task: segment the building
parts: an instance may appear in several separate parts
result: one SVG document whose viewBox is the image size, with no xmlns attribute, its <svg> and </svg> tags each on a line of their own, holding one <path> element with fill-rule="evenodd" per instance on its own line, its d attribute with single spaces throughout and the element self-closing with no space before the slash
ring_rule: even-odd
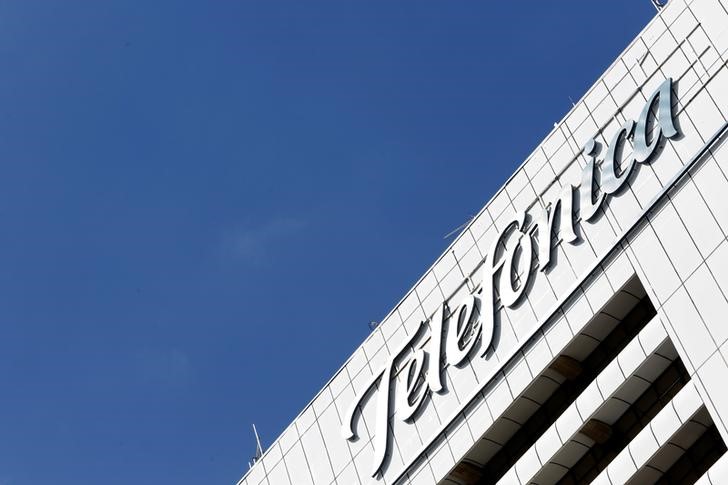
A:
<svg viewBox="0 0 728 485">
<path fill-rule="evenodd" d="M 599 483 L 728 483 L 728 185 L 728 0 L 671 0 L 535 150 L 246 475 L 238 485 L 360 484 Z"/>
</svg>

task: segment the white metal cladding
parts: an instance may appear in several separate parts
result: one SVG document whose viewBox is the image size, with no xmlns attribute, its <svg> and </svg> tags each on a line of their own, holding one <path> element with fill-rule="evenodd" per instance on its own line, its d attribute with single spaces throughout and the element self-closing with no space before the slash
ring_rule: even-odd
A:
<svg viewBox="0 0 728 485">
<path fill-rule="evenodd" d="M 552 349 L 574 337 L 575 328 L 589 319 L 635 273 L 640 277 L 692 379 L 697 392 L 725 441 L 728 435 L 723 418 L 728 419 L 728 393 L 721 384 L 728 376 L 725 341 L 728 337 L 728 240 L 728 151 L 722 139 L 710 140 L 728 120 L 728 6 L 724 0 L 671 1 L 631 44 L 557 126 L 279 438 L 240 483 L 246 485 L 304 483 L 433 483 L 443 478 L 478 439 L 501 408 L 508 405 L 522 387 L 533 379 L 528 362 L 542 351 L 545 359 L 553 354 Z M 581 222 L 580 245 L 558 243 L 550 272 L 537 272 L 522 305 L 499 309 L 500 332 L 496 349 L 486 360 L 477 354 L 461 367 L 444 372 L 444 393 L 429 395 L 412 424 L 398 419 L 396 403 L 390 414 L 388 455 L 380 476 L 370 478 L 375 453 L 376 399 L 365 398 L 356 417 L 357 441 L 346 441 L 341 434 L 348 408 L 400 345 L 412 338 L 422 322 L 433 316 L 444 301 L 458 303 L 478 285 L 477 270 L 494 239 L 519 211 L 539 211 L 556 199 L 567 184 L 578 186 L 587 161 L 581 147 L 591 136 L 607 147 L 616 131 L 629 120 L 637 118 L 647 98 L 669 77 L 675 81 L 675 115 L 680 136 L 670 139 L 652 163 L 641 165 L 624 191 L 610 200 L 593 223 Z M 402 387 L 403 372 L 394 371 L 394 387 Z M 427 344 L 414 339 L 416 349 Z M 695 158 L 703 146 L 708 152 Z"/>
</svg>

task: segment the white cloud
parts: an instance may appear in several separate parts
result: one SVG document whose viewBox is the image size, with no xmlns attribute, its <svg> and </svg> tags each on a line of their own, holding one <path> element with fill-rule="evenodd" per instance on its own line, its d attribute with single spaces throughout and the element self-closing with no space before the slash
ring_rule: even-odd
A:
<svg viewBox="0 0 728 485">
<path fill-rule="evenodd" d="M 234 230 L 223 242 L 223 250 L 226 255 L 234 259 L 252 264 L 259 264 L 267 261 L 270 256 L 271 245 L 287 239 L 301 232 L 306 226 L 306 221 L 290 218 L 273 219 L 260 227 Z"/>
<path fill-rule="evenodd" d="M 148 348 L 142 350 L 136 354 L 136 366 L 143 380 L 148 382 L 156 386 L 160 386 L 172 388 L 178 388 L 185 387 L 191 383 L 193 371 L 188 354 L 180 349 L 172 348 Z"/>
</svg>

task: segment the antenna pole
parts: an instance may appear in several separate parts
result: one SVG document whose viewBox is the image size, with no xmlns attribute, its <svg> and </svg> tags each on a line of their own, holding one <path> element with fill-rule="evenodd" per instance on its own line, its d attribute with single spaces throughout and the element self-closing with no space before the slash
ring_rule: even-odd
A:
<svg viewBox="0 0 728 485">
<path fill-rule="evenodd" d="M 255 424 L 253 424 L 253 429 L 256 440 L 256 446 L 257 446 L 256 450 L 256 454 L 258 457 L 262 456 L 263 452 L 260 440 Z"/>
<path fill-rule="evenodd" d="M 444 236 L 443 239 L 447 239 L 451 236 L 455 234 L 459 231 L 466 227 L 475 217 L 476 216 L 471 215 L 466 222 L 465 222 Z"/>
<path fill-rule="evenodd" d="M 262 457 L 263 451 L 259 436 L 256 428 L 255 424 L 252 424 L 253 430 L 256 441 L 256 449 L 254 455 L 248 463 L 249 469 L 252 468 L 255 463 Z"/>
</svg>

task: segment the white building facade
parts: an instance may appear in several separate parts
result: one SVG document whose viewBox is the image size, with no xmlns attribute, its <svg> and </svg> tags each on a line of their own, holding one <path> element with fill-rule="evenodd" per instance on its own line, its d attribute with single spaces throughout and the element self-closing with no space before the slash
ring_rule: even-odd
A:
<svg viewBox="0 0 728 485">
<path fill-rule="evenodd" d="M 728 94 L 728 0 L 671 0 L 562 120 L 249 471 L 238 485 L 474 484 L 679 483 L 728 484 Z"/>
</svg>

